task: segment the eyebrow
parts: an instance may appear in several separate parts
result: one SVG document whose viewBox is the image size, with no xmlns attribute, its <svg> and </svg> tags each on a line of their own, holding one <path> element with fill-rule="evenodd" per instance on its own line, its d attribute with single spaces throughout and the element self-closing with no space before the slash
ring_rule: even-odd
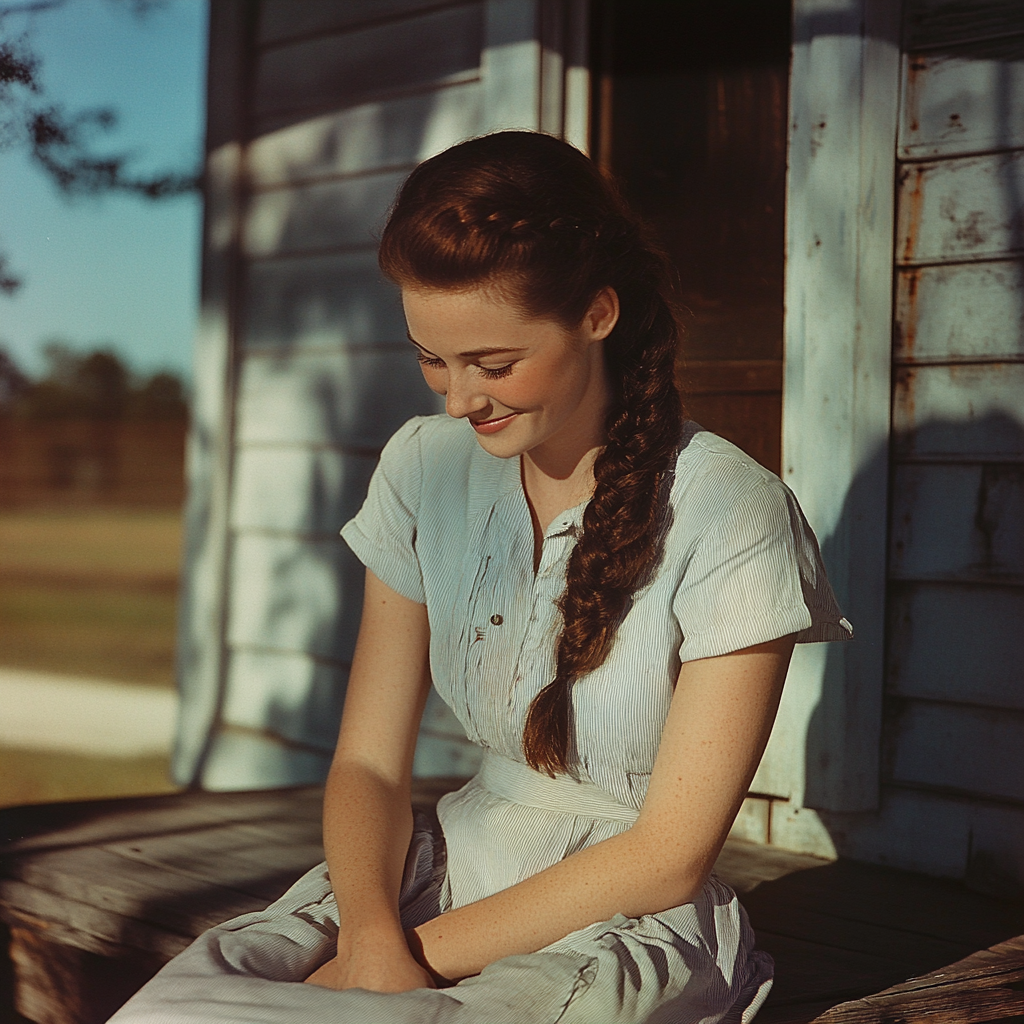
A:
<svg viewBox="0 0 1024 1024">
<path fill-rule="evenodd" d="M 489 355 L 515 353 L 525 351 L 525 348 L 514 348 L 495 346 L 491 346 L 465 352 L 458 353 L 458 357 L 464 359 L 473 359 Z M 425 353 L 432 356 L 436 356 L 413 338 L 407 333 L 408 340 L 415 346 Z"/>
</svg>

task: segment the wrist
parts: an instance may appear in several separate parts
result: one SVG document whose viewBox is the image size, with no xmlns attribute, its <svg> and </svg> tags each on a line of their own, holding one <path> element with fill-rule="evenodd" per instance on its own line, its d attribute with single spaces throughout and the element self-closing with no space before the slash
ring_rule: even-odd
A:
<svg viewBox="0 0 1024 1024">
<path fill-rule="evenodd" d="M 413 958 L 430 976 L 437 988 L 443 988 L 450 987 L 456 984 L 456 980 L 446 977 L 435 970 L 428 960 L 424 951 L 421 937 L 415 929 L 407 929 L 404 934 L 407 947 Z"/>
</svg>

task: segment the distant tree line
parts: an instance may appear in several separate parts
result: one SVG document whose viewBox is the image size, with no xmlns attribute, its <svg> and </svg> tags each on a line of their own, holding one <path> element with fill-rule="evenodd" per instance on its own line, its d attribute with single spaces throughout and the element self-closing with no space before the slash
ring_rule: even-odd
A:
<svg viewBox="0 0 1024 1024">
<path fill-rule="evenodd" d="M 63 343 L 53 342 L 44 349 L 48 369 L 39 379 L 33 379 L 21 369 L 7 351 L 0 347 L 0 417 L 24 421 L 84 420 L 89 421 L 120 421 L 187 420 L 188 402 L 183 380 L 172 372 L 161 371 L 148 375 L 136 375 L 112 349 L 100 347 L 85 353 L 76 352 Z"/>
</svg>

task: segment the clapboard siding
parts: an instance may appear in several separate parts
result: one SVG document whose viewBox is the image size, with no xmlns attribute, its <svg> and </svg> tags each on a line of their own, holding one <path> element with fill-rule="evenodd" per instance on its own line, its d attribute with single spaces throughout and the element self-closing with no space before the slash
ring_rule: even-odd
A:
<svg viewBox="0 0 1024 1024">
<path fill-rule="evenodd" d="M 299 351 L 390 345 L 405 342 L 406 327 L 398 289 L 384 280 L 377 267 L 375 251 L 365 251 L 257 261 L 250 266 L 242 344 L 249 350 L 275 351 L 281 354 Z"/>
<path fill-rule="evenodd" d="M 890 778 L 897 783 L 911 783 L 1024 802 L 1024 712 L 909 700 L 889 705 L 895 719 L 889 726 L 894 743 Z"/>
<path fill-rule="evenodd" d="M 973 364 L 896 367 L 894 373 L 893 418 L 896 454 L 902 458 L 955 457 L 975 457 L 979 459 L 1024 459 L 1024 363 L 984 363 Z"/>
<path fill-rule="evenodd" d="M 251 356 L 243 361 L 237 406 L 237 438 L 240 444 L 280 443 L 336 446 L 361 450 L 379 450 L 400 425 L 414 415 L 431 414 L 443 410 L 442 401 L 427 389 L 406 344 L 400 347 L 375 349 L 340 350 L 334 354 L 301 354 L 287 357 Z"/>
<path fill-rule="evenodd" d="M 1018 0 L 904 0 L 904 48 L 909 51 L 943 47 L 960 47 L 979 40 L 997 39 L 1003 36 L 1024 32 L 1024 9 Z"/>
<path fill-rule="evenodd" d="M 262 0 L 260 7 L 258 43 L 262 45 L 272 44 L 300 37 L 339 31 L 368 23 L 392 18 L 424 9 L 446 6 L 438 0 L 347 0 L 331 3 L 320 0 Z"/>
<path fill-rule="evenodd" d="M 482 89 L 479 81 L 474 80 L 411 95 L 362 104 L 282 126 L 269 122 L 249 148 L 248 171 L 252 185 L 257 189 L 284 184 L 298 184 L 325 177 L 356 174 L 382 168 L 410 166 L 464 139 L 479 134 L 482 117 Z"/>
<path fill-rule="evenodd" d="M 901 159 L 921 159 L 1024 147 L 1024 34 L 959 50 L 952 54 L 943 51 L 905 55 L 905 88 L 900 122 L 899 155 Z"/>
<path fill-rule="evenodd" d="M 351 659 L 362 596 L 363 567 L 340 538 L 333 540 L 308 540 L 292 535 L 277 535 L 240 532 L 234 538 L 231 572 L 231 596 L 228 627 L 229 646 L 304 653 L 345 663 Z"/>
<path fill-rule="evenodd" d="M 853 822 L 835 821 L 829 825 L 844 853 L 850 857 L 928 874 L 967 879 L 975 885 L 1003 895 L 1024 885 L 1024 861 L 1018 853 L 1024 846 L 1024 807 L 1014 804 L 886 785 L 882 789 L 878 813 Z"/>
<path fill-rule="evenodd" d="M 921 464 L 897 465 L 894 472 L 890 559 L 890 579 L 946 579 L 1007 580 L 1024 581 L 1024 464 Z"/>
<path fill-rule="evenodd" d="M 897 276 L 896 329 L 894 340 L 894 360 L 899 363 L 942 361 L 1024 360 L 1024 260 L 1006 260 L 993 262 L 902 268 Z"/>
<path fill-rule="evenodd" d="M 1021 668 L 1024 664 L 1024 589 L 1004 586 L 991 587 L 911 582 L 891 587 L 888 605 L 887 691 L 900 696 L 964 702 L 998 708 L 1013 708 L 1024 712 L 1024 688 L 1021 684 Z"/>
<path fill-rule="evenodd" d="M 285 739 L 331 751 L 335 744 L 347 677 L 347 666 L 331 662 L 319 661 L 305 654 L 279 651 L 237 648 L 230 651 L 228 673 L 228 695 L 223 712 L 223 721 L 229 725 L 258 730 L 269 728 Z"/>
<path fill-rule="evenodd" d="M 930 162 L 905 164 L 898 176 L 897 259 L 904 264 L 959 261 L 996 257 L 1024 251 L 1024 151 L 1011 152 Z"/>
<path fill-rule="evenodd" d="M 246 220 L 244 242 L 246 256 L 260 257 L 346 247 L 375 248 L 377 235 L 382 228 L 387 211 L 398 187 L 410 168 L 397 172 L 391 171 L 286 189 L 279 189 L 258 193 L 254 196 Z"/>
<path fill-rule="evenodd" d="M 264 51 L 258 58 L 253 101 L 253 115 L 259 119 L 286 111 L 290 113 L 352 106 L 378 94 L 431 85 L 478 75 L 484 28 L 482 3 L 474 3 L 443 9 L 335 35 L 321 36 Z"/>
<path fill-rule="evenodd" d="M 1024 573 L 1024 266 L 1024 76 L 1024 5 L 1015 0 L 910 0 L 905 4 L 902 106 L 898 146 L 895 315 L 893 346 L 891 470 L 882 805 L 877 820 L 859 823 L 836 843 L 845 853 L 907 868 L 968 878 L 991 889 L 1024 882 Z"/>
<path fill-rule="evenodd" d="M 237 452 L 232 507 L 231 524 L 235 529 L 266 530 L 321 536 L 336 536 L 339 530 L 359 509 L 377 459 L 371 456 L 354 454 L 334 449 L 292 445 L 275 446 L 244 446 Z"/>
</svg>

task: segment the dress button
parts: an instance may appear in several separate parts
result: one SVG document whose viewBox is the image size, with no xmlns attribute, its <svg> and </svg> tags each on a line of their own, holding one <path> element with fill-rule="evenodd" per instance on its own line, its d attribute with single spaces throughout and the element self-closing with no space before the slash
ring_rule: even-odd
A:
<svg viewBox="0 0 1024 1024">
<path fill-rule="evenodd" d="M 492 625 L 499 626 L 503 623 L 503 617 L 499 614 L 494 614 L 490 617 L 490 621 Z"/>
</svg>

